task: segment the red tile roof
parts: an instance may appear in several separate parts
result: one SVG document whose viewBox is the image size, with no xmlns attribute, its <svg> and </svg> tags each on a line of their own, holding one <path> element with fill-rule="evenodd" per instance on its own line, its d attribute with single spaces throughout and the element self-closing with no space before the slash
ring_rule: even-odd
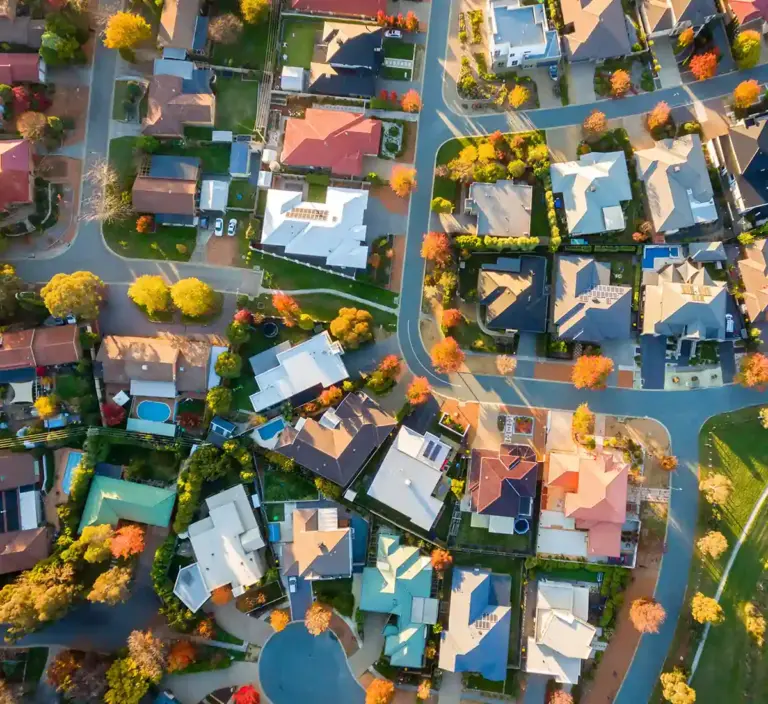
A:
<svg viewBox="0 0 768 704">
<path fill-rule="evenodd" d="M 521 453 L 519 446 L 514 448 L 502 445 L 498 450 L 472 450 L 470 469 L 470 493 L 474 510 L 479 513 L 487 513 L 493 515 L 518 515 L 521 498 L 535 498 L 538 467 L 534 451 L 526 447 L 527 453 Z"/>
<path fill-rule="evenodd" d="M 12 204 L 27 203 L 33 201 L 33 186 L 31 177 L 32 159 L 32 152 L 30 143 L 25 140 L 10 140 L 8 141 L 0 141 L 0 209 L 5 210 Z"/>
<path fill-rule="evenodd" d="M 30 53 L 24 54 L 0 53 L 0 82 L 9 85 L 20 82 L 37 83 L 40 81 L 39 72 L 39 55 Z"/>
<path fill-rule="evenodd" d="M 287 121 L 281 161 L 290 166 L 310 166 L 329 169 L 336 175 L 359 176 L 363 171 L 363 156 L 368 155 L 374 156 L 378 154 L 382 128 L 380 121 L 366 118 L 361 114 L 311 108 L 306 110 L 305 119 L 291 118 Z"/>
<path fill-rule="evenodd" d="M 730 0 L 728 4 L 741 25 L 756 19 L 762 18 L 768 20 L 768 0 Z"/>
<path fill-rule="evenodd" d="M 303 11 L 336 14 L 341 15 L 354 15 L 370 17 L 375 17 L 379 10 L 386 12 L 386 0 L 291 0 L 291 8 L 298 11 Z"/>
<path fill-rule="evenodd" d="M 18 572 L 32 568 L 40 561 L 50 555 L 49 532 L 45 526 L 34 529 L 10 532 L 0 535 L 0 574 L 5 574 Z"/>
<path fill-rule="evenodd" d="M 9 370 L 40 366 L 50 366 L 78 362 L 82 355 L 79 339 L 79 331 L 76 324 L 56 327 L 35 329 L 3 333 L 1 337 L 2 341 L 0 348 L 0 370 Z"/>
</svg>

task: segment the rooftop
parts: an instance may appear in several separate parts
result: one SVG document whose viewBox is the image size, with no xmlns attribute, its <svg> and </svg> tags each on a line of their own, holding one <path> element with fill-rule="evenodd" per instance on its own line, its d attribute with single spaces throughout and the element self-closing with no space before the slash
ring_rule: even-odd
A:
<svg viewBox="0 0 768 704">
<path fill-rule="evenodd" d="M 679 28 L 682 23 L 686 23 L 690 26 L 696 27 L 705 24 L 708 19 L 719 13 L 714 0 L 643 0 L 640 4 L 641 11 L 651 32 L 660 32 Z"/>
<path fill-rule="evenodd" d="M 530 236 L 530 230 L 533 190 L 532 186 L 516 184 L 508 179 L 493 183 L 485 183 L 475 182 L 470 184 L 468 198 L 465 204 L 468 211 L 477 216 L 477 234 L 481 236 L 485 235 L 500 236 Z"/>
<path fill-rule="evenodd" d="M 281 559 L 282 571 L 285 576 L 294 576 L 310 579 L 349 577 L 352 572 L 352 540 L 350 528 L 339 526 L 338 508 L 317 508 L 301 509 L 297 508 L 293 513 L 293 541 L 284 545 Z"/>
<path fill-rule="evenodd" d="M 210 86 L 205 86 L 205 90 L 200 90 L 200 81 L 195 81 L 190 85 L 185 86 L 185 79 L 176 75 L 165 74 L 152 76 L 149 83 L 147 116 L 143 123 L 143 133 L 159 137 L 182 138 L 186 124 L 195 125 L 212 126 L 214 122 L 216 101 L 215 96 L 210 90 Z"/>
<path fill-rule="evenodd" d="M 0 141 L 0 211 L 5 209 L 14 204 L 31 202 L 33 198 L 33 183 L 31 177 L 31 173 L 33 165 L 32 148 L 28 140 L 8 140 Z"/>
<path fill-rule="evenodd" d="M 0 53 L 0 82 L 4 84 L 9 85 L 16 83 L 40 83 L 40 56 L 36 53 Z"/>
<path fill-rule="evenodd" d="M 547 265 L 546 258 L 524 255 L 516 258 L 500 258 L 493 264 L 486 264 L 481 267 L 478 280 L 478 301 L 485 306 L 485 323 L 490 328 L 500 330 L 515 330 L 529 332 L 545 332 L 548 313 L 548 296 Z"/>
<path fill-rule="evenodd" d="M 768 253 L 768 239 L 759 240 L 744 248 L 745 259 L 739 260 L 738 264 L 745 290 L 744 295 L 744 300 L 750 319 L 755 322 L 765 323 L 767 319 L 766 313 L 768 309 L 768 261 L 765 257 Z"/>
<path fill-rule="evenodd" d="M 497 450 L 472 450 L 468 487 L 472 508 L 477 513 L 515 518 L 519 515 L 530 517 L 533 512 L 533 504 L 536 494 L 539 465 L 532 447 L 503 445 Z"/>
<path fill-rule="evenodd" d="M 52 327 L 42 327 L 26 330 L 0 334 L 0 371 L 19 369 L 42 366 L 51 366 L 75 363 L 82 357 L 78 326 L 74 325 Z"/>
<path fill-rule="evenodd" d="M 627 55 L 632 52 L 621 0 L 562 0 L 561 5 L 565 28 L 563 34 L 566 55 L 570 61 L 595 60 Z"/>
<path fill-rule="evenodd" d="M 161 47 L 167 47 L 191 50 L 200 48 L 195 41 L 195 31 L 202 4 L 201 0 L 164 0 L 157 40 Z"/>
</svg>

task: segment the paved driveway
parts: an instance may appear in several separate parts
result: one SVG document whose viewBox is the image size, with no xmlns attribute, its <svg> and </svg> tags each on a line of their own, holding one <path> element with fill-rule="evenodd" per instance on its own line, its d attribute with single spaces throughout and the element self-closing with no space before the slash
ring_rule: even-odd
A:
<svg viewBox="0 0 768 704">
<path fill-rule="evenodd" d="M 680 72 L 674 53 L 671 42 L 676 41 L 667 37 L 660 37 L 654 40 L 654 48 L 661 67 L 659 73 L 659 77 L 662 88 L 670 88 L 678 86 L 682 83 Z"/>
<path fill-rule="evenodd" d="M 368 205 L 364 217 L 364 223 L 367 228 L 366 238 L 369 243 L 381 236 L 392 234 L 402 234 L 406 232 L 407 226 L 407 215 L 395 212 L 387 208 L 381 200 L 374 196 L 370 196 L 368 200 Z"/>
<path fill-rule="evenodd" d="M 547 142 L 553 162 L 562 162 L 573 161 L 577 159 L 577 148 L 583 137 L 581 125 L 576 126 L 571 126 L 548 130 L 546 136 Z"/>
<path fill-rule="evenodd" d="M 597 99 L 594 89 L 594 81 L 595 65 L 591 62 L 570 63 L 569 70 L 569 80 L 568 91 L 569 99 L 571 104 L 583 104 L 595 102 Z"/>
<path fill-rule="evenodd" d="M 734 345 L 732 341 L 719 343 L 719 352 L 722 374 L 723 383 L 732 383 L 736 372 Z"/>
<path fill-rule="evenodd" d="M 662 336 L 656 337 L 652 335 L 640 335 L 642 373 L 643 389 L 663 389 L 665 381 L 666 345 L 666 337 Z"/>
<path fill-rule="evenodd" d="M 288 592 L 291 614 L 293 620 L 303 620 L 306 613 L 312 603 L 313 597 L 311 583 L 301 578 L 296 578 L 296 588 L 295 592 L 291 592 L 289 587 L 286 583 L 286 588 Z"/>
</svg>

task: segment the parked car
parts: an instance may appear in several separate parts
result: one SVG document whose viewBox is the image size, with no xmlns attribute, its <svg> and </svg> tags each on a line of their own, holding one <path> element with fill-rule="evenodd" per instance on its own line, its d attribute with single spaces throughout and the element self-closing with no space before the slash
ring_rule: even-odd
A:
<svg viewBox="0 0 768 704">
<path fill-rule="evenodd" d="M 289 577 L 289 589 L 290 593 L 295 593 L 297 588 L 297 581 L 295 577 Z"/>
<path fill-rule="evenodd" d="M 731 334 L 734 332 L 734 318 L 732 314 L 728 313 L 725 317 L 725 325 L 726 333 Z"/>
<path fill-rule="evenodd" d="M 236 218 L 231 218 L 228 223 L 227 232 L 228 236 L 234 236 L 236 233 L 238 222 Z"/>
<path fill-rule="evenodd" d="M 222 218 L 216 218 L 214 228 L 214 235 L 218 237 L 224 236 L 223 235 L 224 222 Z"/>
<path fill-rule="evenodd" d="M 66 322 L 63 318 L 52 316 L 50 316 L 44 320 L 42 324 L 43 326 L 48 327 L 61 326 L 66 324 Z"/>
<path fill-rule="evenodd" d="M 199 221 L 199 225 L 201 229 L 206 230 L 209 228 L 209 217 L 207 216 L 201 216 Z"/>
<path fill-rule="evenodd" d="M 558 67 L 557 65 L 553 65 L 548 67 L 548 72 L 549 76 L 553 81 L 557 81 L 559 77 L 558 71 Z"/>
<path fill-rule="evenodd" d="M 388 38 L 398 39 L 402 39 L 403 36 L 402 31 L 395 29 L 390 29 L 385 32 L 385 37 Z"/>
</svg>

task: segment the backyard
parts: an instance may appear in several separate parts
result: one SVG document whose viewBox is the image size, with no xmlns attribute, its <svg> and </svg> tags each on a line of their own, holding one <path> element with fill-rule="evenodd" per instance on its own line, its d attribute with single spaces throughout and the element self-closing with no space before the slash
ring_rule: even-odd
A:
<svg viewBox="0 0 768 704">
<path fill-rule="evenodd" d="M 280 60 L 283 65 L 301 67 L 309 70 L 315 47 L 316 34 L 322 30 L 323 20 L 313 20 L 301 17 L 289 17 L 283 21 L 283 41 L 287 46 L 282 47 L 281 52 L 284 57 Z"/>
<path fill-rule="evenodd" d="M 231 131 L 236 134 L 251 134 L 253 130 L 256 116 L 259 84 L 256 80 L 243 80 L 239 77 L 225 79 L 219 76 L 215 82 L 216 104 L 215 129 Z"/>
<path fill-rule="evenodd" d="M 483 528 L 472 528 L 471 523 L 471 513 L 465 512 L 462 517 L 457 540 L 457 546 L 471 546 L 480 549 L 484 548 L 501 552 L 529 552 L 531 548 L 532 533 L 524 535 L 492 533 L 488 530 Z"/>
<path fill-rule="evenodd" d="M 197 157 L 201 159 L 203 171 L 210 173 L 228 174 L 229 170 L 230 154 L 231 146 L 227 144 L 191 144 L 178 141 L 162 142 L 157 154 L 174 155 L 190 157 Z"/>
<path fill-rule="evenodd" d="M 232 180 L 230 184 L 228 200 L 228 207 L 245 208 L 252 210 L 254 206 L 257 195 L 257 188 L 246 180 Z"/>
<path fill-rule="evenodd" d="M 355 605 L 355 600 L 352 591 L 352 578 L 347 579 L 321 580 L 313 582 L 313 591 L 318 601 L 325 603 L 331 606 L 335 609 L 343 616 L 351 618 L 353 614 Z"/>
<path fill-rule="evenodd" d="M 211 54 L 211 63 L 215 65 L 240 67 L 260 70 L 264 66 L 268 44 L 269 16 L 267 15 L 257 24 L 244 23 L 242 32 L 236 42 L 231 44 L 213 43 Z M 216 14 L 232 13 L 239 15 L 239 0 L 221 0 L 215 4 Z"/>
<path fill-rule="evenodd" d="M 264 470 L 264 496 L 265 502 L 279 502 L 309 500 L 317 500 L 318 492 L 313 482 L 306 478 L 296 470 L 288 473 L 272 467 Z"/>
</svg>

